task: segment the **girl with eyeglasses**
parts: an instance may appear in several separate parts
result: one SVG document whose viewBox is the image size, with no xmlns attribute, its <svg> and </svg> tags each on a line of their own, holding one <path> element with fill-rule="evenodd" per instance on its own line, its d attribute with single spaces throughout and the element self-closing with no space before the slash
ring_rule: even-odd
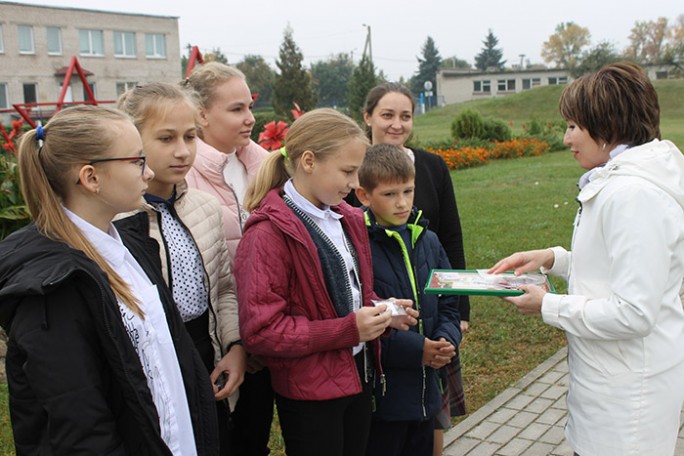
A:
<svg viewBox="0 0 684 456">
<path fill-rule="evenodd" d="M 17 454 L 118 454 L 215 455 L 219 449 L 213 393 L 208 377 L 160 273 L 158 264 L 152 260 L 157 247 L 149 237 L 115 228 L 112 222 L 116 214 L 137 209 L 154 173 L 145 165 L 141 137 L 126 114 L 106 108 L 83 106 L 60 111 L 44 126 L 23 134 L 18 153 L 21 190 L 35 222 L 0 242 L 0 322 L 9 336 L 6 362 L 12 424 Z"/>
<path fill-rule="evenodd" d="M 197 130 L 195 105 L 190 95 L 177 86 L 166 83 L 152 83 L 126 91 L 118 101 L 118 108 L 130 115 L 141 136 L 149 167 L 155 172 L 144 196 L 145 203 L 137 214 L 118 221 L 116 226 L 127 226 L 149 235 L 158 241 L 163 276 L 171 291 L 184 323 L 194 342 L 214 383 L 217 408 L 222 455 L 230 454 L 229 413 L 237 401 L 238 389 L 244 378 L 247 354 L 239 343 L 237 307 L 219 202 L 213 195 L 188 187 L 185 177 L 195 159 Z"/>
</svg>

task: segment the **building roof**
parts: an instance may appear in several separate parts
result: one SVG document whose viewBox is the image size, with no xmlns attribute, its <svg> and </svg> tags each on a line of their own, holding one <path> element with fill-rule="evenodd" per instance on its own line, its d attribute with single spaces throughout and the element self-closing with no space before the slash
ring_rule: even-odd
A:
<svg viewBox="0 0 684 456">
<path fill-rule="evenodd" d="M 0 1 L 0 6 L 4 5 L 8 5 L 24 7 L 55 9 L 73 11 L 93 12 L 97 13 L 125 15 L 133 16 L 150 17 L 164 19 L 179 19 L 179 16 L 170 16 L 136 13 L 113 11 L 108 11 L 76 7 L 56 6 L 43 5 L 22 3 L 18 2 Z"/>
</svg>

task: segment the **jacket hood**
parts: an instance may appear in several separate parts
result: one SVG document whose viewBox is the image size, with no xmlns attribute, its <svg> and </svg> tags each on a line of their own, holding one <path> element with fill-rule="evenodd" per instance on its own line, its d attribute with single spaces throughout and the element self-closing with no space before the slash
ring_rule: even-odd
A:
<svg viewBox="0 0 684 456">
<path fill-rule="evenodd" d="M 580 194 L 581 201 L 586 201 L 594 197 L 613 176 L 631 176 L 643 178 L 664 191 L 675 199 L 684 210 L 684 157 L 677 147 L 670 141 L 657 139 L 648 143 L 628 149 L 607 163 L 604 168 L 597 170 L 590 184 L 586 186 Z"/>
<path fill-rule="evenodd" d="M 0 245 L 0 324 L 7 329 L 10 324 L 16 308 L 23 297 L 29 295 L 44 295 L 71 275 L 80 271 L 93 270 L 93 263 L 81 252 L 70 247 L 65 243 L 49 239 L 40 234 L 33 223 L 11 234 Z"/>
</svg>

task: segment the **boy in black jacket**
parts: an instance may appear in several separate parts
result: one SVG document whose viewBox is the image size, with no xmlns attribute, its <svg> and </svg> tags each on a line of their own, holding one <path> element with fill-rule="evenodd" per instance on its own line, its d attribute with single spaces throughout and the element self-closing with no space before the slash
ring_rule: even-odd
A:
<svg viewBox="0 0 684 456">
<path fill-rule="evenodd" d="M 432 456 L 434 419 L 441 406 L 441 395 L 437 371 L 451 360 L 461 339 L 457 298 L 450 296 L 427 295 L 422 291 L 432 269 L 450 269 L 449 261 L 436 235 L 427 229 L 427 222 L 413 205 L 415 170 L 410 160 L 400 147 L 380 143 L 369 148 L 359 171 L 359 187 L 355 193 L 365 208 L 373 261 L 374 277 L 374 290 L 378 295 L 412 299 L 420 315 L 419 323 L 408 331 L 391 331 L 389 337 L 382 338 L 382 360 L 387 380 L 387 388 L 384 396 L 381 385 L 376 385 L 375 394 L 376 406 L 366 455 L 398 456 L 403 454 Z"/>
</svg>

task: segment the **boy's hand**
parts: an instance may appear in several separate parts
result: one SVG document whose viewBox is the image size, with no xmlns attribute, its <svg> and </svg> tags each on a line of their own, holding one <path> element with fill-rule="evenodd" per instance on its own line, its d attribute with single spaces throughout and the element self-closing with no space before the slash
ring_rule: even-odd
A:
<svg viewBox="0 0 684 456">
<path fill-rule="evenodd" d="M 425 365 L 437 369 L 442 367 L 449 363 L 455 355 L 455 347 L 449 342 L 442 338 L 437 341 L 433 341 L 425 337 L 424 344 L 422 362 Z"/>
<path fill-rule="evenodd" d="M 366 342 L 372 340 L 380 336 L 390 324 L 392 319 L 391 312 L 387 311 L 387 305 L 381 304 L 374 307 L 363 307 L 356 311 L 356 325 L 359 332 L 360 342 Z"/>
</svg>

